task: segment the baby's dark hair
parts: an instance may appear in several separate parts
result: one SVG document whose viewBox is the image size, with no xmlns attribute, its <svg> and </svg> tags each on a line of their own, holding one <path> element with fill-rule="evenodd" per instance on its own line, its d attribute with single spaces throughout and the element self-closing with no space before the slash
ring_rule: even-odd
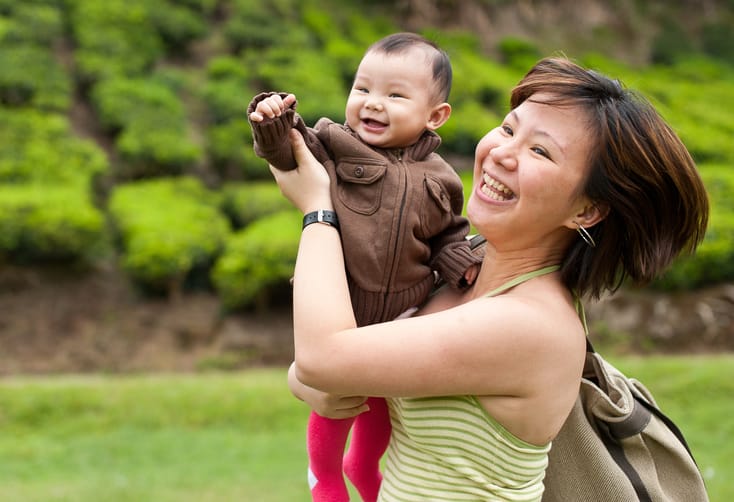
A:
<svg viewBox="0 0 734 502">
<path fill-rule="evenodd" d="M 409 32 L 399 32 L 387 36 L 377 41 L 368 48 L 367 52 L 374 52 L 388 54 L 397 54 L 405 52 L 411 48 L 423 46 L 428 49 L 432 49 L 433 54 L 431 57 L 433 81 L 436 87 L 436 94 L 440 102 L 447 101 L 451 90 L 452 82 L 452 67 L 448 54 L 433 42 L 420 35 Z"/>
</svg>

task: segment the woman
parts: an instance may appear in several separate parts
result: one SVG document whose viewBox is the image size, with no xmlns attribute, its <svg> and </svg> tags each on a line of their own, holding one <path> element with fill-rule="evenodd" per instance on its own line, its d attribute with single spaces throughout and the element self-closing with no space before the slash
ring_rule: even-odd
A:
<svg viewBox="0 0 734 502">
<path fill-rule="evenodd" d="M 500 126 L 483 136 L 476 148 L 473 189 L 466 209 L 470 221 L 488 242 L 480 273 L 472 286 L 462 292 L 443 287 L 409 318 L 357 328 L 351 308 L 338 228 L 315 223 L 304 227 L 295 271 L 294 290 L 295 362 L 288 375 L 292 391 L 321 414 L 335 418 L 351 417 L 365 410 L 365 395 L 388 398 L 393 428 L 379 500 L 540 500 L 549 446 L 565 420 L 577 395 L 585 351 L 585 330 L 577 309 L 579 296 L 597 297 L 606 290 L 615 290 L 625 277 L 643 284 L 662 272 L 681 251 L 693 251 L 704 235 L 708 214 L 707 196 L 692 159 L 678 137 L 647 102 L 606 77 L 562 59 L 545 59 L 536 64 L 512 91 L 511 110 Z M 329 178 L 296 133 L 291 137 L 300 168 L 286 173 L 271 169 L 284 194 L 304 213 L 334 209 L 329 195 Z"/>
</svg>

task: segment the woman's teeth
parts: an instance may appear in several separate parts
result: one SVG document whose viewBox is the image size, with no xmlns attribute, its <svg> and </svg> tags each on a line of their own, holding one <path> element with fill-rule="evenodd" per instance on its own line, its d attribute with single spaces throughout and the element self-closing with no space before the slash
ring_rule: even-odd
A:
<svg viewBox="0 0 734 502">
<path fill-rule="evenodd" d="M 514 193 L 503 184 L 492 178 L 486 173 L 483 176 L 484 183 L 481 187 L 481 192 L 493 200 L 504 201 L 514 198 Z"/>
</svg>

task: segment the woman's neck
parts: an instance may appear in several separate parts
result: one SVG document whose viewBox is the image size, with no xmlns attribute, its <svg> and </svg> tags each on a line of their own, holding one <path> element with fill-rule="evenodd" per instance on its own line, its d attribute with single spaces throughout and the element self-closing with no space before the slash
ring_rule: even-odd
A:
<svg viewBox="0 0 734 502">
<path fill-rule="evenodd" d="M 526 249 L 521 252 L 499 253 L 488 245 L 479 275 L 469 293 L 470 299 L 483 296 L 509 281 L 519 276 L 548 266 L 560 265 L 563 254 L 559 252 L 548 252 L 548 250 Z"/>
</svg>

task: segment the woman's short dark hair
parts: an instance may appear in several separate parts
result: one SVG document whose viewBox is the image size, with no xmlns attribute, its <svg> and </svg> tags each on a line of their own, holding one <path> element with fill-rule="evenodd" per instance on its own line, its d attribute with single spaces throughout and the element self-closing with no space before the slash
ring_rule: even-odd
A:
<svg viewBox="0 0 734 502">
<path fill-rule="evenodd" d="M 593 249 L 579 237 L 569 248 L 562 264 L 561 272 L 564 283 L 579 294 L 597 298 L 606 290 L 615 291 L 627 277 L 639 284 L 646 284 L 660 274 L 682 252 L 693 252 L 704 236 L 708 220 L 709 205 L 707 195 L 693 159 L 677 135 L 645 98 L 626 88 L 618 81 L 591 70 L 587 70 L 564 58 L 547 58 L 537 63 L 512 91 L 510 107 L 515 108 L 538 93 L 548 93 L 552 98 L 542 101 L 553 106 L 577 106 L 586 111 L 592 143 L 588 160 L 590 167 L 582 192 L 595 204 L 608 210 L 607 218 L 587 229 L 597 244 Z"/>
<path fill-rule="evenodd" d="M 377 41 L 368 48 L 367 52 L 374 52 L 388 54 L 396 54 L 403 53 L 412 48 L 421 46 L 432 50 L 431 61 L 432 69 L 432 75 L 436 89 L 436 94 L 438 101 L 443 102 L 447 101 L 451 90 L 452 82 L 452 67 L 448 54 L 435 43 L 418 34 L 409 32 L 399 32 L 387 36 Z"/>
</svg>

